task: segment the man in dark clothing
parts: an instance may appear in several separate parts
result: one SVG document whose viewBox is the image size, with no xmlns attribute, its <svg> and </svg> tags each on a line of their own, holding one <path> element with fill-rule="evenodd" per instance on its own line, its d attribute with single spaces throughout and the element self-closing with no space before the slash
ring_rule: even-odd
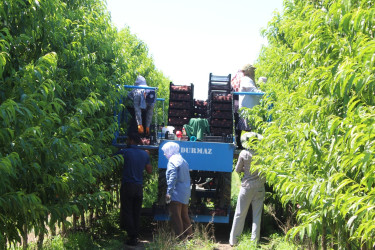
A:
<svg viewBox="0 0 375 250">
<path fill-rule="evenodd" d="M 150 158 L 147 152 L 136 147 L 141 143 L 139 135 L 134 133 L 135 134 L 129 134 L 127 144 L 128 142 L 128 148 L 119 150 L 119 154 L 122 154 L 124 159 L 124 164 L 122 172 L 122 183 L 120 191 L 120 199 L 121 203 L 120 212 L 120 227 L 126 231 L 129 238 L 127 242 L 128 245 L 137 245 L 138 241 L 140 221 L 140 215 L 143 197 L 143 172 L 145 169 L 148 174 L 152 174 L 152 167 L 150 163 Z"/>
</svg>

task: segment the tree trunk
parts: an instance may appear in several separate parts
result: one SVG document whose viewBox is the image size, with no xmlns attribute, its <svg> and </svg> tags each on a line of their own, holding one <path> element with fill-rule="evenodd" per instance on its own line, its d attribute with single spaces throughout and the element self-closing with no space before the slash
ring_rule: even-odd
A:
<svg viewBox="0 0 375 250">
<path fill-rule="evenodd" d="M 28 248 L 28 232 L 26 222 L 23 226 L 22 239 L 22 243 L 23 249 L 27 250 L 26 249 Z"/>
<path fill-rule="evenodd" d="M 44 234 L 44 230 L 41 230 L 38 237 L 37 248 L 39 249 L 43 249 Z"/>
<path fill-rule="evenodd" d="M 98 207 L 96 207 L 95 212 L 95 218 L 99 218 L 100 210 Z"/>
<path fill-rule="evenodd" d="M 49 226 L 49 230 L 52 236 L 56 236 L 56 228 L 55 224 L 50 223 Z"/>
<path fill-rule="evenodd" d="M 66 228 L 66 224 L 65 223 L 66 217 L 64 221 L 63 219 L 62 226 L 62 235 L 66 236 L 64 235 L 66 235 L 66 230 L 67 232 Z"/>
<path fill-rule="evenodd" d="M 322 240 L 321 244 L 322 250 L 327 250 L 327 246 L 326 231 L 326 227 L 325 218 L 322 218 Z"/>
<path fill-rule="evenodd" d="M 76 229 L 77 229 L 77 216 L 74 212 L 73 214 L 73 228 Z"/>
<path fill-rule="evenodd" d="M 90 211 L 88 221 L 89 227 L 92 228 L 93 226 L 93 221 L 94 209 L 92 208 L 90 208 Z"/>
<path fill-rule="evenodd" d="M 81 215 L 81 225 L 82 229 L 85 229 L 86 227 L 85 217 L 84 212 L 85 214 L 84 210 L 82 210 Z"/>
<path fill-rule="evenodd" d="M 312 249 L 317 250 L 319 249 L 318 244 L 318 239 L 313 243 L 314 245 L 313 244 L 314 248 Z"/>
<path fill-rule="evenodd" d="M 0 249 L 7 249 L 7 243 L 5 235 L 5 233 L 1 233 L 0 236 Z"/>
<path fill-rule="evenodd" d="M 120 194 L 119 185 L 116 185 L 116 194 L 117 208 L 121 207 L 120 206 L 119 203 L 120 205 Z"/>
<path fill-rule="evenodd" d="M 107 214 L 107 201 L 105 200 L 103 201 L 102 210 L 102 216 L 108 215 Z"/>
</svg>

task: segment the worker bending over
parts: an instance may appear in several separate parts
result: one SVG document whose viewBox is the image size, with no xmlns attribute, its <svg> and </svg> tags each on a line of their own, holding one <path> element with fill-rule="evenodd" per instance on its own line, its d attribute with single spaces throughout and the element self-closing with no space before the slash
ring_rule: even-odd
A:
<svg viewBox="0 0 375 250">
<path fill-rule="evenodd" d="M 143 134 L 145 132 L 148 136 L 150 133 L 150 125 L 152 120 L 154 105 L 156 101 L 156 95 L 155 90 L 149 89 L 134 89 L 128 94 L 128 98 L 132 100 L 135 113 L 135 117 L 137 125 L 137 129 L 139 134 Z M 135 86 L 143 87 L 147 87 L 146 79 L 142 76 L 138 76 L 135 82 Z M 145 112 L 145 122 L 143 127 L 142 116 L 142 112 Z M 143 130 L 145 126 L 145 131 Z"/>
</svg>

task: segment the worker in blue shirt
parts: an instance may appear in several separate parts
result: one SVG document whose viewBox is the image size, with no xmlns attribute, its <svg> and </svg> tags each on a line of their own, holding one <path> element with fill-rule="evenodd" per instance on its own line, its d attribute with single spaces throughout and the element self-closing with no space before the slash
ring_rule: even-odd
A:
<svg viewBox="0 0 375 250">
<path fill-rule="evenodd" d="M 126 231 L 129 238 L 126 243 L 134 246 L 138 244 L 140 221 L 140 215 L 143 197 L 143 172 L 145 169 L 148 174 L 152 174 L 152 166 L 150 163 L 150 158 L 147 152 L 136 147 L 141 143 L 139 135 L 134 133 L 128 135 L 127 143 L 128 147 L 117 152 L 122 155 L 124 159 L 124 164 L 122 172 L 122 183 L 120 191 L 120 227 Z"/>
<path fill-rule="evenodd" d="M 188 206 L 191 193 L 190 186 L 190 180 L 189 165 L 181 155 L 179 152 L 180 148 L 178 144 L 174 142 L 167 142 L 162 148 L 164 154 L 168 160 L 166 175 L 167 186 L 166 201 L 168 204 L 170 201 L 170 221 L 173 229 L 176 236 L 181 238 L 186 237 L 192 234 L 192 230 L 191 223 L 188 213 Z"/>
</svg>

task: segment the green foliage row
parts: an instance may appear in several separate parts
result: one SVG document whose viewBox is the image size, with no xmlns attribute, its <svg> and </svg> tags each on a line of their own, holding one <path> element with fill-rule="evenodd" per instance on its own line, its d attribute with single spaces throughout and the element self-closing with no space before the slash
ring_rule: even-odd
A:
<svg viewBox="0 0 375 250">
<path fill-rule="evenodd" d="M 349 249 L 362 247 L 368 249 L 374 247 L 375 223 L 375 63 L 375 8 L 374 1 L 364 0 L 329 0 L 315 1 L 285 0 L 283 14 L 276 14 L 263 33 L 268 39 L 269 45 L 263 48 L 257 63 L 257 74 L 268 76 L 268 82 L 262 86 L 268 96 L 260 107 L 248 111 L 249 121 L 265 136 L 258 148 L 259 170 L 267 177 L 267 181 L 274 187 L 284 205 L 291 204 L 300 207 L 297 215 L 299 224 L 288 232 L 288 238 L 303 240 L 307 237 L 324 249 L 328 247 Z M 272 122 L 265 122 L 271 114 Z M 269 105 L 273 105 L 272 109 L 268 110 Z"/>
<path fill-rule="evenodd" d="M 45 231 L 47 225 L 52 226 L 59 222 L 65 222 L 66 217 L 91 209 L 101 209 L 111 197 L 107 191 L 119 182 L 122 157 L 112 156 L 115 149 L 110 146 L 117 126 L 113 114 L 117 101 L 123 93 L 117 86 L 125 84 L 132 85 L 138 73 L 144 75 L 150 86 L 157 86 L 162 90 L 158 93 L 166 93 L 169 81 L 156 69 L 144 43 L 131 33 L 128 28 L 118 31 L 112 24 L 104 3 L 99 0 L 2 0 L 0 4 L 0 247 L 7 243 L 20 242 L 20 237 L 26 235 L 32 228 L 38 234 Z"/>
</svg>

